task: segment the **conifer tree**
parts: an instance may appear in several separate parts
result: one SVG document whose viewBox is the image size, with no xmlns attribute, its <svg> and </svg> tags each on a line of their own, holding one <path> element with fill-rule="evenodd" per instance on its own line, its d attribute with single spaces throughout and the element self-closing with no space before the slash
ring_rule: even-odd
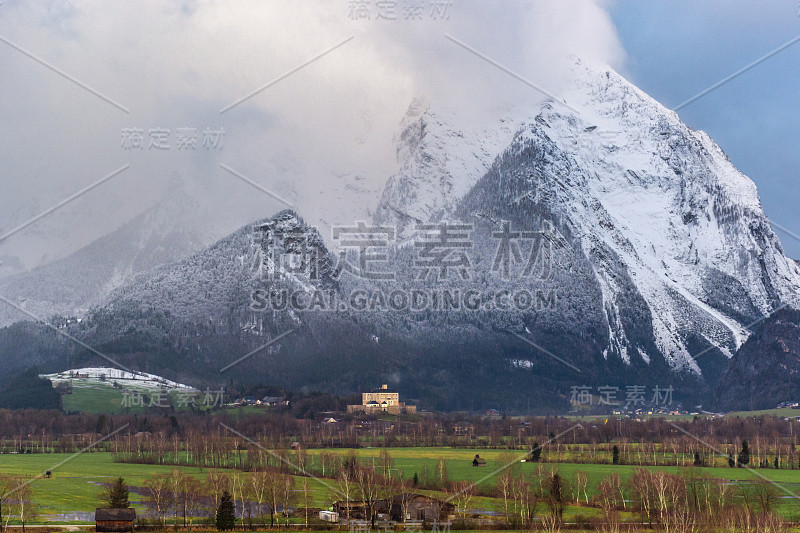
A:
<svg viewBox="0 0 800 533">
<path fill-rule="evenodd" d="M 235 510 L 231 495 L 228 491 L 224 491 L 221 497 L 219 507 L 216 516 L 216 526 L 219 531 L 227 531 L 233 529 L 235 522 Z"/>
</svg>

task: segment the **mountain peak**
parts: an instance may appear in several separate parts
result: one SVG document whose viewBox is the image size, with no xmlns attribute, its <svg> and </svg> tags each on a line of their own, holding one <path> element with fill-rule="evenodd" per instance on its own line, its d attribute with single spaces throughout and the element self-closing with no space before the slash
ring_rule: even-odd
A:
<svg viewBox="0 0 800 533">
<path fill-rule="evenodd" d="M 546 102 L 533 111 L 515 111 L 515 119 L 500 119 L 478 131 L 460 118 L 428 106 L 418 119 L 406 125 L 407 153 L 402 169 L 387 182 L 376 220 L 398 224 L 402 236 L 416 222 L 491 215 L 493 220 L 548 221 L 570 236 L 574 252 L 593 265 L 591 278 L 581 282 L 595 285 L 602 296 L 602 319 L 607 330 L 605 357 L 613 354 L 630 364 L 634 356 L 646 362 L 663 357 L 672 368 L 702 373 L 691 353 L 709 348 L 729 358 L 748 336 L 745 325 L 786 303 L 796 303 L 800 285 L 800 271 L 794 262 L 787 259 L 762 210 L 754 183 L 733 166 L 725 154 L 706 134 L 683 125 L 676 113 L 667 109 L 608 67 L 575 61 L 572 84 L 563 101 Z M 631 313 L 647 313 L 647 332 L 632 332 L 641 326 L 623 323 Z M 474 165 L 457 167 L 449 162 L 470 160 Z M 638 303 L 623 302 L 627 290 Z"/>
<path fill-rule="evenodd" d="M 361 380 L 397 373 L 399 388 L 446 403 L 442 391 L 470 386 L 477 391 L 456 409 L 481 401 L 507 405 L 535 393 L 542 404 L 555 405 L 576 385 L 680 385 L 684 395 L 709 393 L 730 358 L 749 338 L 748 326 L 784 305 L 796 305 L 800 291 L 800 267 L 785 256 L 760 205 L 755 187 L 704 132 L 695 131 L 611 69 L 576 63 L 575 86 L 563 98 L 481 121 L 420 100 L 412 101 L 396 138 L 400 169 L 388 179 L 374 221 L 388 237 L 365 238 L 366 226 L 356 226 L 336 265 L 319 234 L 292 209 L 243 227 L 193 256 L 140 274 L 113 293 L 107 305 L 79 324 L 67 324 L 86 344 L 119 348 L 121 356 L 135 361 L 140 353 L 167 354 L 166 366 L 200 368 L 219 377 L 219 357 L 231 360 L 281 337 L 265 351 L 266 365 L 255 357 L 234 371 L 240 376 L 352 392 Z M 476 295 L 479 304 L 452 309 L 402 307 L 421 294 L 431 302 L 459 303 L 463 294 Z M 500 307 L 497 295 L 527 295 L 528 307 Z M 457 257 L 447 264 L 446 228 L 454 223 Z M 0 332 L 8 353 L 27 344 Z M 385 263 L 366 276 L 369 262 Z M 373 245 L 381 251 L 364 255 Z M 46 346 L 31 351 L 53 352 Z"/>
</svg>

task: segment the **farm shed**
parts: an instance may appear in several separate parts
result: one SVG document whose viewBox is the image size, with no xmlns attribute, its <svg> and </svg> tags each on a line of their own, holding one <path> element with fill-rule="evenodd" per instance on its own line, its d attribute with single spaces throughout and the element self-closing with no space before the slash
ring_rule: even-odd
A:
<svg viewBox="0 0 800 533">
<path fill-rule="evenodd" d="M 134 529 L 134 524 L 136 517 L 135 509 L 131 508 L 97 508 L 95 512 L 96 532 L 100 533 L 107 532 L 111 533 L 122 532 L 132 532 Z"/>
<path fill-rule="evenodd" d="M 409 493 L 405 493 L 393 497 L 391 508 L 391 519 L 398 522 L 404 522 L 408 520 L 430 522 L 444 522 L 454 515 L 455 511 L 455 506 L 448 502 L 420 494 Z"/>
<path fill-rule="evenodd" d="M 485 467 L 486 465 L 486 460 L 482 458 L 477 454 L 476 453 L 475 458 L 474 458 L 472 463 L 474 467 Z"/>
</svg>

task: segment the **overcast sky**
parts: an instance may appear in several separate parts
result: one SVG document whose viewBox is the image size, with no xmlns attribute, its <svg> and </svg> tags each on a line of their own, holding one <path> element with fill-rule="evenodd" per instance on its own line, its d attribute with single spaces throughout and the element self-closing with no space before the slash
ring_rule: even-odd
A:
<svg viewBox="0 0 800 533">
<path fill-rule="evenodd" d="M 176 224 L 209 223 L 218 236 L 291 204 L 313 222 L 352 222 L 352 217 L 369 215 L 387 178 L 397 168 L 392 139 L 411 100 L 419 96 L 478 118 L 496 116 L 505 105 L 533 103 L 542 97 L 445 38 L 451 35 L 557 94 L 572 56 L 609 64 L 669 108 L 673 107 L 800 34 L 797 2 L 687 2 L 498 1 L 451 2 L 400 0 L 380 19 L 377 1 L 365 1 L 362 13 L 351 0 L 186 2 L 28 2 L 4 0 L 0 4 L 0 115 L 3 127 L 0 148 L 0 235 L 115 171 L 119 173 L 62 208 L 0 243 L 0 259 L 31 266 L 62 256 L 115 229 L 141 211 L 165 199 L 194 206 L 189 213 L 176 213 Z M 800 69 L 800 42 L 678 111 L 690 126 L 707 131 L 757 185 L 768 215 L 776 222 L 800 234 L 796 213 Z M 181 150 L 177 148 L 178 128 L 195 128 L 197 148 Z M 126 149 L 124 129 L 143 129 L 145 149 Z M 148 148 L 150 130 L 169 129 L 168 149 Z M 800 258 L 800 241 L 778 232 L 789 254 Z M 205 130 L 225 137 L 203 145 Z M 280 200 L 244 182 L 245 178 L 256 182 Z"/>
</svg>

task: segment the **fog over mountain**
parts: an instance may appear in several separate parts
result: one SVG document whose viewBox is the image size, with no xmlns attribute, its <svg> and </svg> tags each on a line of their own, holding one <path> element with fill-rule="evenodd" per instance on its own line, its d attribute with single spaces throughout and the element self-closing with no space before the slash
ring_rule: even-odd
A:
<svg viewBox="0 0 800 533">
<path fill-rule="evenodd" d="M 188 258 L 129 277 L 80 323 L 63 323 L 72 334 L 125 364 L 197 384 L 232 364 L 230 376 L 344 393 L 390 377 L 400 390 L 436 408 L 476 408 L 487 402 L 518 410 L 532 397 L 540 407 L 562 408 L 570 388 L 584 383 L 670 385 L 684 401 L 706 401 L 729 360 L 750 335 L 749 327 L 778 309 L 796 306 L 800 279 L 798 264 L 786 257 L 761 208 L 756 189 L 705 133 L 688 128 L 678 118 L 608 67 L 575 60 L 565 99 L 512 108 L 482 127 L 447 109 L 413 99 L 395 139 L 401 168 L 388 179 L 372 224 L 343 229 L 351 241 L 342 248 L 378 248 L 384 269 L 368 274 L 328 245 L 319 230 L 304 219 L 304 206 L 251 223 Z M 37 359 L 47 367 L 95 363 L 95 356 L 54 338 L 41 346 Z M 18 326 L 6 330 L 0 345 L 11 350 L 31 334 Z M 442 388 L 473 388 L 481 375 L 481 390 L 457 399 L 442 393 Z M 267 343 L 264 356 L 237 363 L 237 354 L 247 354 Z M 463 251 L 450 255 L 445 230 Z M 426 306 L 415 307 L 418 296 L 426 298 Z"/>
<path fill-rule="evenodd" d="M 242 18 L 221 4 L 123 6 L 112 14 L 103 4 L 2 5 L 5 28 L 0 113 L 15 136 L 0 145 L 5 189 L 0 209 L 0 371 L 12 371 L 35 364 L 48 372 L 117 363 L 199 387 L 223 378 L 343 394 L 387 381 L 425 407 L 448 409 L 510 408 L 565 409 L 570 390 L 578 385 L 673 386 L 681 402 L 745 404 L 719 387 L 757 396 L 750 405 L 786 400 L 792 384 L 769 370 L 775 361 L 795 374 L 792 337 L 800 287 L 800 266 L 786 254 L 765 213 L 754 182 L 737 169 L 719 144 L 625 78 L 625 55 L 604 3 L 577 2 L 460 3 L 423 11 L 420 19 L 357 11 L 352 3 L 245 3 L 251 16 Z M 759 384 L 764 375 L 779 381 L 766 389 Z M 55 329 L 31 321 L 32 315 L 50 321 Z"/>
<path fill-rule="evenodd" d="M 623 56 L 607 12 L 592 1 L 511 3 L 499 10 L 490 2 L 457 3 L 438 16 L 425 9 L 420 20 L 408 20 L 398 4 L 395 21 L 357 18 L 348 2 L 261 2 L 252 0 L 231 7 L 216 3 L 109 6 L 102 2 L 28 4 L 4 1 L 0 20 L 4 38 L 30 55 L 3 43 L 0 114 L 8 131 L 15 133 L 0 145 L 4 193 L 0 198 L 0 227 L 4 234 L 125 165 L 131 166 L 77 199 L 0 243 L 0 276 L 36 267 L 65 257 L 177 193 L 175 186 L 201 209 L 177 215 L 174 223 L 188 231 L 201 224 L 215 229 L 208 236 L 215 238 L 287 205 L 219 167 L 222 163 L 290 204 L 306 208 L 310 221 L 322 227 L 372 216 L 386 177 L 397 167 L 393 137 L 410 100 L 418 95 L 447 104 L 459 114 L 490 116 L 510 103 L 537 101 L 543 94 L 522 83 L 510 83 L 506 75 L 445 37 L 460 39 L 533 77 L 545 89 L 558 93 L 571 54 L 618 64 Z M 194 128 L 198 136 L 196 149 L 177 149 L 177 129 Z M 143 149 L 124 149 L 123 129 L 142 129 Z M 169 130 L 168 149 L 150 148 L 150 130 Z M 224 131 L 219 148 L 203 147 L 205 130 Z M 73 83 L 30 58 L 31 54 L 75 79 Z M 235 102 L 280 78 L 278 82 L 231 108 Z M 325 55 L 285 78 L 280 77 L 321 54 Z"/>
</svg>

